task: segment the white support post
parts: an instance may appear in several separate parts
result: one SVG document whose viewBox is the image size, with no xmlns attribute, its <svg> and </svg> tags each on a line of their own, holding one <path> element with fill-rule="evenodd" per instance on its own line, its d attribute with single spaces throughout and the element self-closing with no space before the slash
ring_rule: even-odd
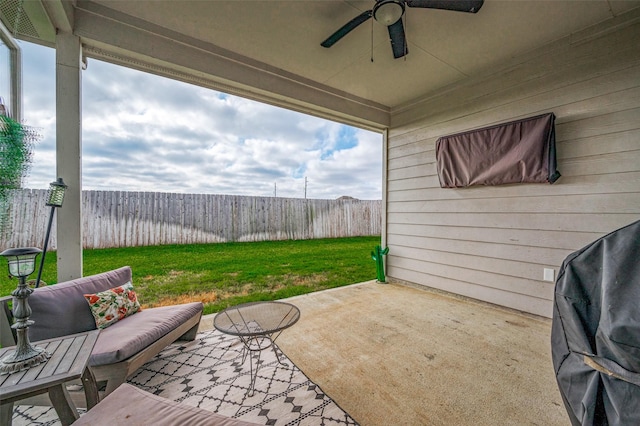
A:
<svg viewBox="0 0 640 426">
<path fill-rule="evenodd" d="M 381 246 L 383 249 L 387 247 L 387 230 L 388 226 L 387 215 L 388 187 L 388 145 L 389 131 L 387 127 L 382 133 L 382 203 L 382 207 L 381 211 L 382 215 Z M 386 259 L 385 261 L 385 269 L 386 267 Z"/>
<path fill-rule="evenodd" d="M 387 248 L 387 236 L 388 222 L 387 218 L 388 188 L 388 150 L 389 130 L 387 127 L 382 133 L 382 199 L 381 214 L 382 218 L 381 240 L 381 248 L 383 249 Z M 387 256 L 383 256 L 383 266 L 388 279 Z"/>
<path fill-rule="evenodd" d="M 81 153 L 82 143 L 81 134 L 82 110 L 81 97 L 82 47 L 79 37 L 67 32 L 57 32 L 56 41 L 56 177 L 62 177 L 67 186 L 63 205 L 57 212 L 57 277 L 59 282 L 82 277 L 82 182 Z"/>
</svg>

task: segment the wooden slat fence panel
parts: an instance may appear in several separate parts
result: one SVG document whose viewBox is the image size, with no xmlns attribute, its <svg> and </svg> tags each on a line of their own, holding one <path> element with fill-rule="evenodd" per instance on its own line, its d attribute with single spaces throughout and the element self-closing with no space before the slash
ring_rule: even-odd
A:
<svg viewBox="0 0 640 426">
<path fill-rule="evenodd" d="M 377 235 L 381 234 L 381 200 L 339 199 L 335 200 L 237 196 L 231 195 L 158 193 L 154 192 L 98 191 L 83 191 L 83 248 L 99 248 L 175 244 L 212 243 L 232 241 L 253 241 L 328 238 Z M 13 192 L 9 208 L 8 225 L 0 239 L 0 248 L 32 246 L 42 247 L 50 210 L 46 205 L 47 190 L 19 190 Z M 53 249 L 57 248 L 55 219 L 48 248 Z"/>
</svg>

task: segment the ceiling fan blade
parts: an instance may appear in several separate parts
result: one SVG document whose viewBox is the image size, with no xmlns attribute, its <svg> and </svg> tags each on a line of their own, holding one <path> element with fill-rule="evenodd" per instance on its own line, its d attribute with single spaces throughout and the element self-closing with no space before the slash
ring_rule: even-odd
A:
<svg viewBox="0 0 640 426">
<path fill-rule="evenodd" d="M 372 10 L 368 10 L 354 18 L 342 27 L 321 43 L 321 46 L 328 48 L 330 47 L 354 29 L 361 24 L 369 20 L 372 16 Z"/>
<path fill-rule="evenodd" d="M 484 0 L 405 0 L 406 5 L 410 7 L 425 8 L 440 9 L 444 10 L 465 12 L 472 13 L 477 13 L 483 5 Z"/>
<path fill-rule="evenodd" d="M 401 18 L 397 22 L 387 27 L 389 34 L 394 57 L 396 59 L 405 56 L 408 52 L 403 24 Z"/>
</svg>

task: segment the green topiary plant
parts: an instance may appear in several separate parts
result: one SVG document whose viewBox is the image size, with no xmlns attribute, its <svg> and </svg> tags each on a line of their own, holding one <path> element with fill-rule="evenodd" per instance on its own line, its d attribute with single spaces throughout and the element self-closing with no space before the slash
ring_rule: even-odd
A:
<svg viewBox="0 0 640 426">
<path fill-rule="evenodd" d="M 9 201 L 10 191 L 21 188 L 24 179 L 27 175 L 32 161 L 32 148 L 35 143 L 41 137 L 36 130 L 20 123 L 5 115 L 0 115 L 0 233 L 4 232 L 7 225 L 9 208 Z"/>
</svg>

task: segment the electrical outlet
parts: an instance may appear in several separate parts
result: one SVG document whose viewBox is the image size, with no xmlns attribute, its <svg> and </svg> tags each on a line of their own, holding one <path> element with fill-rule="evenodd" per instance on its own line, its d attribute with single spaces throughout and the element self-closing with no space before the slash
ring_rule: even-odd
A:
<svg viewBox="0 0 640 426">
<path fill-rule="evenodd" d="M 554 282 L 555 280 L 555 273 L 554 269 L 548 268 L 544 268 L 543 275 L 543 280 L 546 281 Z"/>
</svg>

